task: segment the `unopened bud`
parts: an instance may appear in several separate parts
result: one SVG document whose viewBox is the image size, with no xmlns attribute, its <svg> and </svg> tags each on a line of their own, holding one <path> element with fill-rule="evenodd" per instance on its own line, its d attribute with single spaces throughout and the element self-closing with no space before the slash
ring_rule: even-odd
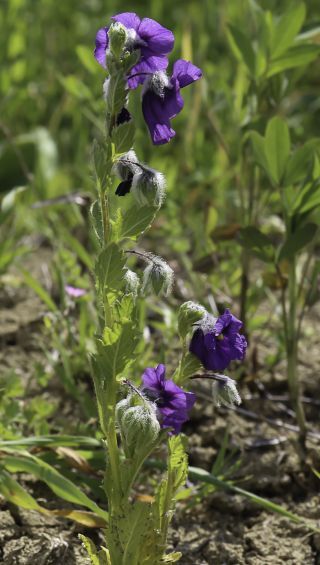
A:
<svg viewBox="0 0 320 565">
<path fill-rule="evenodd" d="M 152 257 L 149 263 L 144 272 L 142 292 L 151 289 L 158 295 L 162 292 L 166 295 L 168 295 L 172 288 L 174 276 L 174 273 L 170 266 L 162 259 L 158 257 Z"/>
<path fill-rule="evenodd" d="M 216 406 L 224 405 L 230 407 L 241 404 L 241 398 L 237 389 L 236 382 L 232 379 L 227 376 L 223 375 L 215 375 L 217 380 L 213 380 L 212 391 L 213 399 Z"/>
<path fill-rule="evenodd" d="M 109 40 L 109 47 L 111 52 L 115 59 L 119 60 L 124 51 L 125 46 L 127 39 L 127 31 L 125 27 L 119 22 L 115 22 L 111 24 L 108 32 Z"/>
<path fill-rule="evenodd" d="M 152 447 L 155 443 L 158 437 L 160 430 L 160 425 L 156 413 L 156 408 L 153 403 L 149 401 L 141 395 L 141 397 L 137 394 L 130 394 L 128 397 L 118 403 L 116 407 L 116 416 L 125 450 L 130 457 L 137 456 L 141 446 L 144 450 Z"/>
<path fill-rule="evenodd" d="M 164 176 L 160 173 L 148 167 L 144 166 L 133 176 L 132 187 L 132 192 L 135 199 L 140 206 L 152 206 L 159 207 L 163 202 L 165 195 L 165 190 L 166 184 Z"/>
<path fill-rule="evenodd" d="M 127 180 L 129 174 L 133 175 L 139 171 L 139 164 L 138 159 L 136 153 L 132 150 L 131 150 L 124 154 L 117 160 L 113 166 L 112 172 L 116 175 L 123 181 Z"/>
<path fill-rule="evenodd" d="M 193 324 L 202 319 L 206 315 L 206 311 L 204 307 L 198 304 L 191 301 L 188 301 L 181 305 L 179 309 L 178 316 L 178 330 L 181 337 L 185 338 L 192 329 Z"/>
<path fill-rule="evenodd" d="M 125 282 L 126 284 L 125 291 L 128 295 L 130 293 L 135 297 L 137 296 L 139 287 L 140 285 L 140 280 L 137 274 L 133 271 L 129 269 L 128 268 L 124 276 Z"/>
</svg>

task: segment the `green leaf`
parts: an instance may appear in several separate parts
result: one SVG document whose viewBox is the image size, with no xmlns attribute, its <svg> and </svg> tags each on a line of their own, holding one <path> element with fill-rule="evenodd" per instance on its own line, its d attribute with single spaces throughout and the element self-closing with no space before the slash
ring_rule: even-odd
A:
<svg viewBox="0 0 320 565">
<path fill-rule="evenodd" d="M 253 226 L 249 226 L 240 230 L 240 235 L 239 240 L 241 245 L 245 248 L 249 250 L 253 254 L 263 261 L 268 262 L 272 262 L 274 255 L 274 248 L 272 243 L 268 237 L 259 230 Z"/>
<path fill-rule="evenodd" d="M 313 239 L 317 231 L 318 227 L 315 223 L 308 223 L 297 229 L 298 230 L 293 233 L 286 240 L 282 246 L 279 251 L 278 261 L 285 259 L 291 259 L 300 251 L 310 243 Z"/>
<path fill-rule="evenodd" d="M 173 485 L 174 494 L 181 486 L 184 485 L 187 479 L 188 467 L 188 460 L 186 452 L 187 440 L 183 435 L 179 435 L 169 437 L 168 447 L 169 449 L 168 474 Z"/>
<path fill-rule="evenodd" d="M 78 536 L 87 552 L 90 558 L 92 565 L 111 565 L 109 553 L 104 547 L 99 552 L 92 540 L 80 533 Z"/>
<path fill-rule="evenodd" d="M 29 510 L 34 510 L 44 515 L 59 516 L 70 519 L 89 527 L 104 527 L 106 523 L 105 519 L 101 519 L 96 514 L 84 511 L 74 510 L 72 508 L 66 509 L 47 509 L 39 505 L 35 499 L 12 477 L 4 470 L 0 468 L 0 494 L 8 501 L 22 508 Z"/>
<path fill-rule="evenodd" d="M 0 449 L 3 449 L 7 447 L 33 447 L 37 446 L 44 447 L 57 447 L 55 446 L 77 447 L 81 446 L 86 447 L 93 447 L 97 448 L 102 446 L 101 442 L 94 438 L 82 436 L 61 435 L 57 434 L 58 435 L 38 436 L 31 436 L 27 438 L 21 438 L 14 440 L 0 440 Z"/>
<path fill-rule="evenodd" d="M 297 195 L 295 199 L 292 207 L 292 211 L 296 213 L 303 214 L 309 212 L 315 208 L 320 205 L 320 180 L 319 180 L 312 183 L 308 183 L 298 191 Z"/>
<path fill-rule="evenodd" d="M 21 269 L 22 276 L 25 282 L 39 297 L 44 304 L 53 312 L 57 312 L 57 307 L 56 305 L 48 293 L 41 285 L 27 270 Z"/>
<path fill-rule="evenodd" d="M 95 269 L 101 291 L 105 289 L 115 290 L 120 289 L 123 284 L 123 270 L 125 266 L 126 260 L 124 253 L 117 244 L 113 242 L 103 249 L 98 256 Z"/>
<path fill-rule="evenodd" d="M 104 339 L 106 343 L 100 344 L 96 358 L 101 368 L 101 371 L 104 377 L 115 377 L 123 372 L 128 363 L 130 362 L 139 338 L 139 332 L 130 324 L 126 324 L 122 325 L 118 324 L 112 328 L 104 331 Z"/>
<path fill-rule="evenodd" d="M 315 144 L 313 140 L 312 140 L 304 145 L 293 152 L 289 159 L 287 163 L 284 179 L 284 186 L 289 186 L 298 182 L 305 178 L 308 172 L 309 166 L 314 155 L 313 148 Z"/>
<path fill-rule="evenodd" d="M 254 76 L 255 74 L 255 53 L 252 47 L 250 39 L 240 30 L 231 24 L 228 25 L 231 38 L 231 42 L 233 45 L 234 50 L 247 67 L 251 75 Z"/>
<path fill-rule="evenodd" d="M 267 159 L 268 168 L 268 172 L 271 178 L 277 185 L 281 184 L 282 178 L 284 174 L 290 151 L 290 136 L 288 127 L 285 121 L 281 118 L 276 116 L 269 121 L 267 126 L 265 140 L 265 151 Z"/>
<path fill-rule="evenodd" d="M 10 502 L 16 505 L 29 510 L 35 510 L 40 512 L 42 509 L 35 499 L 13 478 L 7 472 L 0 468 L 0 492 L 3 497 Z"/>
<path fill-rule="evenodd" d="M 268 78 L 285 70 L 291 69 L 297 67 L 308 64 L 317 58 L 320 52 L 320 46 L 316 45 L 306 44 L 298 45 L 292 47 L 285 53 L 280 57 L 271 62 L 267 75 Z"/>
<path fill-rule="evenodd" d="M 123 552 L 123 556 L 122 565 L 138 565 L 143 561 L 139 558 L 144 552 L 144 538 L 147 538 L 148 532 L 150 525 L 150 505 L 142 502 L 135 502 L 128 510 L 120 524 L 120 541 L 122 542 Z"/>
<path fill-rule="evenodd" d="M 47 463 L 36 457 L 28 454 L 28 455 L 16 457 L 14 456 L 5 456 L 2 461 L 5 468 L 12 472 L 25 472 L 30 474 L 45 482 L 54 493 L 61 498 L 69 502 L 87 507 L 96 514 L 101 517 L 107 522 L 108 514 L 98 506 L 95 502 L 90 499 L 68 479 L 62 475 Z"/>
<path fill-rule="evenodd" d="M 271 55 L 272 59 L 276 58 L 283 54 L 292 44 L 296 36 L 299 32 L 305 19 L 306 11 L 304 3 L 301 3 L 295 6 L 290 6 L 288 11 L 283 14 L 273 29 L 271 43 Z"/>
<path fill-rule="evenodd" d="M 182 556 L 182 553 L 178 552 L 174 552 L 169 554 L 164 555 L 161 561 L 163 563 L 173 563 L 179 561 Z"/>
<path fill-rule="evenodd" d="M 320 530 L 314 522 L 298 515 L 271 501 L 253 493 L 236 486 L 229 482 L 219 479 L 211 473 L 201 468 L 190 466 L 188 472 L 188 476 L 191 481 L 197 481 L 215 486 L 216 488 L 238 494 L 246 498 L 261 507 L 271 512 L 276 513 L 285 517 L 296 523 L 302 524 L 310 530 L 315 532 L 320 533 Z M 153 459 L 146 462 L 147 466 L 163 470 L 165 469 L 165 463 L 162 461 Z"/>
<path fill-rule="evenodd" d="M 95 200 L 92 204 L 90 208 L 90 212 L 92 223 L 93 228 L 96 236 L 99 242 L 102 243 L 104 240 L 103 223 L 101 211 L 101 208 L 99 200 Z"/>
<path fill-rule="evenodd" d="M 312 531 L 318 532 L 319 534 L 320 531 L 316 524 L 307 519 L 302 517 L 287 510 L 283 507 L 269 500 L 231 484 L 229 482 L 221 480 L 217 478 L 208 472 L 200 468 L 194 467 L 189 467 L 189 477 L 192 481 L 197 480 L 215 486 L 220 489 L 230 491 L 241 495 L 248 499 L 259 506 L 267 510 L 278 514 L 289 519 L 294 522 L 302 524 Z"/>
<path fill-rule="evenodd" d="M 113 130 L 112 136 L 111 140 L 115 147 L 115 152 L 117 156 L 127 152 L 131 149 L 133 145 L 135 132 L 135 128 L 134 121 L 131 119 L 130 121 L 122 123 Z"/>
<path fill-rule="evenodd" d="M 124 78 L 121 73 L 118 73 L 109 78 L 109 83 L 107 95 L 107 103 L 108 109 L 111 114 L 117 115 L 122 109 L 125 105 L 127 93 L 126 88 L 126 82 Z"/>
<path fill-rule="evenodd" d="M 101 73 L 101 69 L 103 73 L 103 71 L 96 61 L 92 56 L 92 49 L 89 47 L 85 45 L 78 45 L 76 48 L 76 53 L 79 59 L 83 65 L 86 69 L 88 71 L 92 74 L 97 74 Z"/>
<path fill-rule="evenodd" d="M 61 83 L 67 92 L 79 100 L 83 101 L 87 101 L 92 99 L 92 94 L 90 89 L 75 75 L 69 75 L 65 77 L 60 75 L 59 79 Z"/>
<path fill-rule="evenodd" d="M 253 152 L 256 163 L 258 164 L 267 171 L 268 171 L 268 164 L 266 155 L 265 144 L 265 138 L 258 133 L 259 132 L 253 131 L 251 132 L 250 133 L 250 137 L 252 144 Z"/>
<path fill-rule="evenodd" d="M 187 379 L 201 369 L 201 364 L 198 358 L 192 353 L 188 352 L 182 359 L 181 367 L 177 369 L 177 373 L 179 376 L 179 384 L 183 383 Z"/>
<path fill-rule="evenodd" d="M 93 267 L 93 261 L 91 256 L 86 249 L 77 238 L 73 236 L 69 229 L 60 228 L 60 233 L 64 240 L 81 261 L 85 264 L 89 271 L 92 271 Z"/>
<path fill-rule="evenodd" d="M 123 217 L 121 233 L 122 238 L 130 237 L 131 238 L 136 237 L 140 235 L 149 227 L 153 220 L 158 209 L 159 208 L 145 206 L 143 207 L 138 207 L 137 205 L 133 205 L 126 211 Z"/>
</svg>

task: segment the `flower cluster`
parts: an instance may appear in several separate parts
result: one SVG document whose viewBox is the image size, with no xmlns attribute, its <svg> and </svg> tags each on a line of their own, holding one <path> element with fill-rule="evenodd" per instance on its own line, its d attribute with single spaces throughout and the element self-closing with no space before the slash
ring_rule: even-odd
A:
<svg viewBox="0 0 320 565">
<path fill-rule="evenodd" d="M 167 55 L 172 51 L 174 43 L 173 33 L 154 20 L 149 18 L 140 19 L 135 13 L 126 12 L 113 16 L 112 21 L 120 24 L 125 33 L 124 42 L 124 48 L 126 52 L 138 51 L 139 59 L 130 70 L 126 78 L 127 89 L 136 89 L 141 83 L 143 87 L 142 94 L 142 108 L 144 117 L 150 132 L 153 143 L 157 145 L 168 143 L 175 134 L 170 121 L 182 110 L 184 102 L 180 90 L 203 76 L 201 70 L 190 62 L 180 59 L 174 63 L 171 78 L 165 73 L 169 63 Z M 101 28 L 97 33 L 94 55 L 99 64 L 107 68 L 107 57 L 110 46 L 109 27 Z M 105 92 L 109 83 L 105 83 Z"/>
<path fill-rule="evenodd" d="M 147 368 L 142 375 L 143 384 L 142 389 L 144 395 L 156 405 L 162 429 L 163 428 L 172 428 L 172 433 L 177 435 L 180 431 L 183 423 L 189 419 L 188 413 L 195 403 L 196 398 L 193 393 L 184 391 L 171 380 L 165 378 L 166 369 L 163 364 L 159 364 L 156 368 Z"/>
<path fill-rule="evenodd" d="M 204 367 L 208 370 L 215 371 L 221 371 L 227 368 L 232 360 L 243 360 L 245 356 L 247 345 L 244 335 L 239 333 L 243 323 L 235 317 L 227 308 L 224 313 L 216 319 L 209 315 L 205 316 L 197 325 L 198 326 L 192 337 L 190 345 L 190 351 L 199 358 Z"/>
</svg>

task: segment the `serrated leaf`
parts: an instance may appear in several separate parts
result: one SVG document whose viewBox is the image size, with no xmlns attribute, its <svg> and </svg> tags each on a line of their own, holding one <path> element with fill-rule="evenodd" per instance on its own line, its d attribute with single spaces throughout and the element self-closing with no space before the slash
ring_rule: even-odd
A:
<svg viewBox="0 0 320 565">
<path fill-rule="evenodd" d="M 281 118 L 276 116 L 269 121 L 267 126 L 265 138 L 265 152 L 267 160 L 268 172 L 271 178 L 277 185 L 281 184 L 282 178 L 284 174 L 290 151 L 290 136 L 288 127 L 285 121 Z"/>
<path fill-rule="evenodd" d="M 132 238 L 140 235 L 149 227 L 153 220 L 158 209 L 159 208 L 145 206 L 140 208 L 134 204 L 126 211 L 123 217 L 121 233 L 121 237 L 124 238 L 128 237 Z"/>
<path fill-rule="evenodd" d="M 148 536 L 148 531 L 150 527 L 150 506 L 149 504 L 138 501 L 128 508 L 126 514 L 120 524 L 120 540 L 124 549 L 123 565 L 139 564 L 143 562 L 143 557 L 145 540 Z"/>
<path fill-rule="evenodd" d="M 271 55 L 272 59 L 279 57 L 284 52 L 293 44 L 295 38 L 299 32 L 305 19 L 306 11 L 304 3 L 299 4 L 294 6 L 290 6 L 288 11 L 283 14 L 272 30 L 271 49 Z"/>
<path fill-rule="evenodd" d="M 130 121 L 122 123 L 113 130 L 112 136 L 111 140 L 115 147 L 115 152 L 117 156 L 127 152 L 131 149 L 133 145 L 135 132 L 135 128 L 134 121 L 131 119 Z"/>
<path fill-rule="evenodd" d="M 126 88 L 126 82 L 125 78 L 120 74 L 122 73 L 118 73 L 110 77 L 107 95 L 107 104 L 110 114 L 115 115 L 119 114 L 122 109 L 125 105 L 127 93 Z"/>
<path fill-rule="evenodd" d="M 95 269 L 99 284 L 101 290 L 105 289 L 116 290 L 120 289 L 123 284 L 123 270 L 125 266 L 126 260 L 124 253 L 117 244 L 113 242 L 103 249 L 98 256 Z"/>
<path fill-rule="evenodd" d="M 104 375 L 115 377 L 121 373 L 122 373 L 128 363 L 130 362 L 139 338 L 138 331 L 130 324 L 125 324 L 121 326 L 119 325 L 113 331 L 120 331 L 117 339 L 111 343 L 107 344 L 102 344 L 99 348 L 99 355 L 102 356 L 100 360 L 100 364 L 103 368 Z M 109 333 L 103 336 L 111 342 Z"/>
<path fill-rule="evenodd" d="M 139 49 L 134 49 L 131 53 L 127 52 L 123 58 L 123 62 L 124 70 L 129 71 L 140 59 L 141 54 Z"/>
<path fill-rule="evenodd" d="M 188 467 L 188 460 L 186 452 L 187 440 L 184 436 L 180 435 L 170 436 L 168 444 L 169 452 L 168 471 L 168 475 L 171 479 L 173 483 L 173 488 L 176 492 L 180 487 L 184 485 L 187 479 Z"/>
<path fill-rule="evenodd" d="M 307 223 L 299 228 L 292 234 L 288 237 L 280 249 L 278 257 L 278 262 L 286 259 L 290 260 L 300 251 L 310 243 L 313 239 L 318 229 L 318 225 L 311 223 Z"/>
<path fill-rule="evenodd" d="M 304 44 L 300 45 L 296 45 L 292 47 L 281 56 L 270 63 L 269 68 L 267 75 L 268 78 L 277 74 L 283 71 L 304 65 L 307 65 L 318 57 L 320 53 L 320 46 L 311 44 Z"/>
<path fill-rule="evenodd" d="M 240 230 L 240 234 L 239 241 L 242 246 L 247 249 L 253 254 L 263 261 L 268 262 L 272 261 L 274 256 L 274 250 L 273 245 L 269 238 L 254 226 L 249 226 Z"/>
<path fill-rule="evenodd" d="M 99 242 L 101 243 L 104 241 L 103 224 L 101 210 L 101 208 L 99 200 L 95 200 L 92 204 L 90 208 L 90 212 L 92 223 L 93 228 L 96 236 Z"/>
</svg>

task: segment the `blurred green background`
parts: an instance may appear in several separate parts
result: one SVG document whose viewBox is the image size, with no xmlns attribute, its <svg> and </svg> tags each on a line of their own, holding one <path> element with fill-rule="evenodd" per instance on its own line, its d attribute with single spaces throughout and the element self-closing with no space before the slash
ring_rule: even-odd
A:
<svg viewBox="0 0 320 565">
<path fill-rule="evenodd" d="M 287 10 L 295 10 L 297 1 L 216 0 L 138 1 L 128 3 L 118 0 L 63 0 L 4 0 L 0 8 L 0 91 L 0 188 L 2 195 L 17 187 L 28 187 L 17 195 L 20 203 L 5 229 L 6 241 L 13 232 L 16 240 L 28 233 L 39 233 L 53 244 L 63 233 L 66 226 L 78 237 L 77 229 L 86 223 L 86 213 L 75 205 L 59 205 L 40 210 L 31 206 L 36 202 L 75 192 L 93 193 L 94 189 L 90 174 L 90 154 L 92 141 L 103 128 L 104 103 L 101 96 L 104 71 L 96 62 L 92 54 L 97 29 L 107 24 L 111 15 L 124 11 L 135 11 L 141 16 L 152 17 L 174 31 L 176 40 L 171 62 L 180 57 L 191 60 L 203 69 L 204 78 L 183 92 L 186 109 L 174 120 L 177 136 L 169 145 L 153 148 L 141 116 L 140 94 L 135 92 L 131 110 L 139 123 L 136 147 L 139 157 L 165 173 L 168 183 L 168 198 L 149 237 L 156 237 L 158 251 L 168 258 L 176 258 L 191 280 L 194 294 L 199 299 L 211 289 L 218 293 L 222 302 L 229 303 L 241 293 L 240 248 L 234 238 L 239 222 L 245 224 L 242 192 L 248 182 L 241 155 L 245 131 L 253 127 L 263 132 L 268 119 L 277 112 L 287 117 L 294 143 L 317 136 L 320 119 L 319 64 L 315 62 L 272 77 L 262 85 L 261 104 L 256 109 L 246 68 L 236 55 L 227 29 L 230 23 L 238 27 L 256 48 L 263 39 L 260 26 L 262 13 L 275 20 Z M 318 0 L 307 0 L 307 16 L 302 29 L 303 34 L 320 26 L 320 6 Z M 319 34 L 312 41 L 320 43 Z M 5 201 L 7 208 L 14 201 Z"/>
</svg>

